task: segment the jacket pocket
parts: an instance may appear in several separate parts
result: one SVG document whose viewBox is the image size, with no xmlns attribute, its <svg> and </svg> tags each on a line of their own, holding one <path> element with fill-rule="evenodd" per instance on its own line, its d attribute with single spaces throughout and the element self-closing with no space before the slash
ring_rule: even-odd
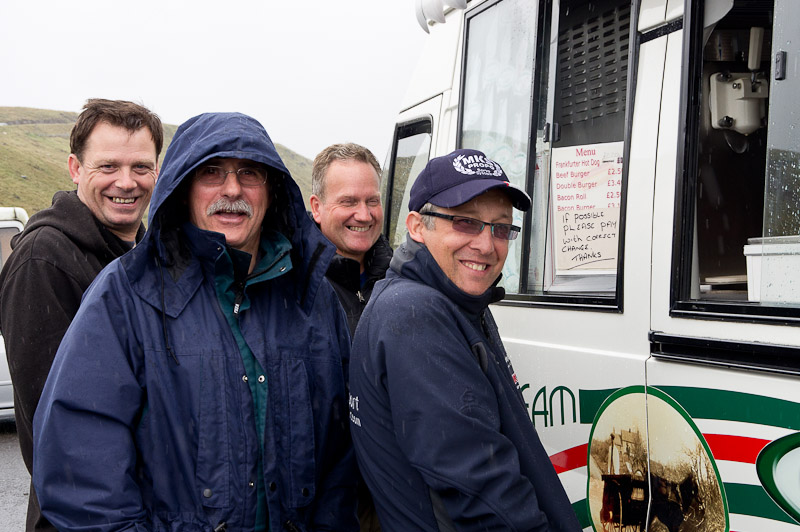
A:
<svg viewBox="0 0 800 532">
<path fill-rule="evenodd" d="M 230 432 L 227 419 L 229 408 L 226 391 L 225 356 L 203 354 L 198 423 L 198 449 L 196 479 L 196 487 L 199 491 L 198 498 L 204 506 L 214 508 L 225 508 L 230 506 L 230 445 L 229 438 Z"/>
<path fill-rule="evenodd" d="M 297 508 L 307 506 L 315 498 L 315 452 L 314 421 L 309 384 L 309 380 L 304 361 L 299 359 L 288 359 L 281 362 L 283 387 L 288 397 L 284 426 L 288 425 L 288 431 L 284 432 L 288 437 L 289 464 L 288 495 L 288 507 Z"/>
</svg>

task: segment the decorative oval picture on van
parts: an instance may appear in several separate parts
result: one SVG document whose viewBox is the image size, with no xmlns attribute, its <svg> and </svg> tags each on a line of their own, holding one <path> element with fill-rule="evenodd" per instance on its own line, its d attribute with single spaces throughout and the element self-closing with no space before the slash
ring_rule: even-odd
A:
<svg viewBox="0 0 800 532">
<path fill-rule="evenodd" d="M 800 523 L 800 486 L 797 480 L 800 475 L 800 433 L 794 433 L 778 439 L 765 446 L 759 454 L 756 462 L 756 466 L 759 478 L 766 491 L 780 507 L 794 519 Z"/>
<path fill-rule="evenodd" d="M 658 389 L 633 386 L 619 390 L 610 396 L 599 410 L 592 427 L 587 457 L 589 467 L 587 499 L 594 531 L 613 532 L 729 532 L 727 506 L 719 474 L 705 439 L 685 410 L 669 396 Z"/>
</svg>

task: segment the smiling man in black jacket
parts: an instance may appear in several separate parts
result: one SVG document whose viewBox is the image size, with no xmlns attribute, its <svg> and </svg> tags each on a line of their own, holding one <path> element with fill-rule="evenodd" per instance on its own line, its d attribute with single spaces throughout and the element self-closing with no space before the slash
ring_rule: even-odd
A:
<svg viewBox="0 0 800 532">
<path fill-rule="evenodd" d="M 33 466 L 32 421 L 47 377 L 60 342 L 78 309 L 84 292 L 102 269 L 113 260 L 132 248 L 144 235 L 142 216 L 150 200 L 158 171 L 157 162 L 163 143 L 162 125 L 158 115 L 133 102 L 90 99 L 72 129 L 70 138 L 69 173 L 78 190 L 56 192 L 51 206 L 33 215 L 23 232 L 12 239 L 13 251 L 0 274 L 0 328 L 3 334 L 14 391 L 16 422 L 22 456 L 30 474 Z M 56 530 L 41 514 L 36 495 L 31 485 L 26 527 L 27 531 Z"/>
</svg>

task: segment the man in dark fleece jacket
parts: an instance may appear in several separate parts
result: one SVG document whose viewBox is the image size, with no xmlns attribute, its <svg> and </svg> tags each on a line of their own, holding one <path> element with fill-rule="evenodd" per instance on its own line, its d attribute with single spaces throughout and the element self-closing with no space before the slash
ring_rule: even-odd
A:
<svg viewBox="0 0 800 532">
<path fill-rule="evenodd" d="M 28 471 L 32 473 L 33 463 L 32 422 L 41 394 L 59 344 L 78 309 L 84 292 L 102 269 L 113 260 L 132 248 L 144 235 L 142 216 L 149 202 L 157 174 L 157 160 L 163 144 L 162 124 L 156 115 L 140 105 L 129 102 L 92 99 L 87 102 L 71 133 L 68 168 L 77 191 L 55 193 L 52 205 L 31 217 L 24 231 L 12 240 L 13 251 L 0 274 L 0 329 L 3 333 L 14 390 L 16 423 L 22 455 Z M 35 492 L 31 484 L 26 527 L 27 531 L 56 530 L 41 514 Z"/>
<path fill-rule="evenodd" d="M 424 530 L 519 531 L 577 531 L 581 528 L 563 488 L 529 418 L 519 386 L 488 305 L 503 298 L 504 290 L 496 286 L 512 240 L 521 230 L 512 224 L 512 206 L 525 212 L 532 204 L 527 194 L 509 182 L 500 165 L 476 150 L 461 150 L 431 160 L 412 186 L 407 220 L 408 238 L 395 252 L 385 279 L 378 283 L 355 334 L 351 361 L 350 423 L 359 466 L 373 496 L 384 531 Z"/>
<path fill-rule="evenodd" d="M 337 251 L 326 273 L 346 313 L 351 337 L 354 333 L 360 317 L 369 299 L 376 282 L 384 278 L 392 253 L 388 240 L 381 233 L 384 220 L 380 192 L 380 164 L 369 149 L 354 143 L 333 144 L 319 153 L 314 160 L 312 170 L 312 194 L 309 200 L 312 216 L 324 235 L 336 246 Z"/>
<path fill-rule="evenodd" d="M 386 237 L 381 234 L 384 219 L 380 193 L 380 165 L 371 150 L 354 143 L 329 145 L 315 157 L 312 169 L 312 194 L 310 201 L 312 216 L 325 236 L 336 246 L 337 252 L 327 269 L 326 276 L 333 287 L 346 314 L 351 339 L 376 283 L 384 278 L 392 255 L 392 250 Z M 380 526 L 371 497 L 362 480 L 358 487 L 358 515 L 361 532 L 380 532 Z"/>
</svg>

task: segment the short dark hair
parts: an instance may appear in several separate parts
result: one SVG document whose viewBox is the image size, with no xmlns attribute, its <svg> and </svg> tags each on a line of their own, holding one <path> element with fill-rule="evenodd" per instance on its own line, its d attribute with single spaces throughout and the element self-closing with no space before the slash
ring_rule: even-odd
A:
<svg viewBox="0 0 800 532">
<path fill-rule="evenodd" d="M 376 158 L 370 150 L 360 145 L 353 143 L 342 143 L 329 146 L 319 153 L 314 159 L 312 169 L 312 194 L 317 196 L 323 198 L 325 189 L 325 185 L 324 181 L 326 172 L 331 163 L 335 161 L 348 161 L 352 160 L 369 164 L 373 167 L 378 177 L 379 185 L 381 178 L 381 168 Z"/>
<path fill-rule="evenodd" d="M 125 128 L 132 134 L 145 127 L 150 131 L 155 147 L 157 160 L 161 152 L 163 145 L 163 129 L 161 121 L 157 115 L 141 105 L 128 101 L 100 99 L 88 99 L 70 134 L 70 151 L 81 161 L 83 156 L 89 136 L 98 123 L 105 122 L 113 126 Z"/>
</svg>

